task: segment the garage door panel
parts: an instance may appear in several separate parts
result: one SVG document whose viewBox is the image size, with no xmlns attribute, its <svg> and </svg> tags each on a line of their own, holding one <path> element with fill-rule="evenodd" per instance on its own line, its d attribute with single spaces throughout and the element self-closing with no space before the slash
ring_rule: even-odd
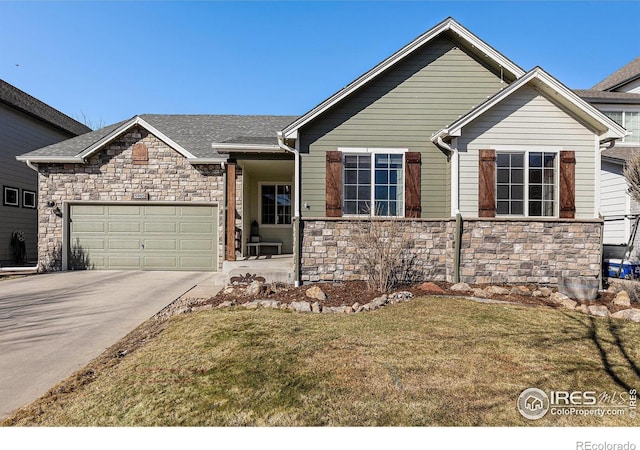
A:
<svg viewBox="0 0 640 450">
<path fill-rule="evenodd" d="M 177 233 L 177 223 L 169 223 L 149 222 L 145 222 L 143 228 L 145 233 Z"/>
<path fill-rule="evenodd" d="M 127 205 L 119 206 L 109 205 L 107 211 L 108 211 L 108 215 L 113 217 L 118 216 L 123 216 L 128 217 L 135 216 L 139 217 L 142 216 L 142 208 L 137 206 L 133 206 Z"/>
<path fill-rule="evenodd" d="M 109 269 L 120 268 L 128 268 L 135 269 L 141 267 L 141 258 L 133 256 L 125 256 L 116 255 L 112 256 L 107 256 L 108 263 L 107 264 Z M 98 267 L 96 264 L 96 268 Z"/>
<path fill-rule="evenodd" d="M 78 220 L 74 220 L 71 224 L 71 232 L 84 233 L 104 233 L 106 230 L 106 224 L 103 222 L 95 222 L 91 221 L 81 222 Z"/>
<path fill-rule="evenodd" d="M 159 250 L 177 250 L 177 243 L 175 239 L 168 239 L 164 240 L 154 239 L 145 239 L 144 244 L 144 249 L 148 251 Z"/>
<path fill-rule="evenodd" d="M 180 250 L 187 251 L 209 251 L 213 250 L 214 242 L 210 240 L 200 239 L 180 239 Z"/>
<path fill-rule="evenodd" d="M 140 249 L 141 245 L 141 239 L 127 239 L 119 238 L 117 239 L 109 239 L 108 244 L 108 250 L 136 250 Z"/>
<path fill-rule="evenodd" d="M 71 205 L 70 224 L 70 240 L 72 249 L 77 242 L 89 259 L 88 266 L 98 269 L 196 270 L 216 270 L 218 237 L 217 223 L 218 208 L 210 205 L 195 206 L 149 205 L 86 205 Z"/>
<path fill-rule="evenodd" d="M 108 223 L 108 229 L 110 233 L 125 233 L 129 234 L 134 233 L 140 233 L 141 229 L 141 222 L 134 222 L 114 221 Z"/>
</svg>

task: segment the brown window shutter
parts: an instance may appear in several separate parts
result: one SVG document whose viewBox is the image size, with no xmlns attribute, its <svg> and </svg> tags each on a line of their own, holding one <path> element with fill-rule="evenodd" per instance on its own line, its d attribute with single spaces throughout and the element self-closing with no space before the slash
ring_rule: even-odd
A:
<svg viewBox="0 0 640 450">
<path fill-rule="evenodd" d="M 405 181 L 405 217 L 410 218 L 421 218 L 421 152 L 407 152 L 405 155 L 406 172 Z"/>
<path fill-rule="evenodd" d="M 479 185 L 478 189 L 479 209 L 479 217 L 495 217 L 496 209 L 495 193 L 496 187 L 496 150 L 486 149 L 479 151 Z"/>
<path fill-rule="evenodd" d="M 134 164 L 146 164 L 148 161 L 148 150 L 145 144 L 141 143 L 136 143 L 132 149 L 132 159 Z"/>
<path fill-rule="evenodd" d="M 342 152 L 338 151 L 328 151 L 326 154 L 326 217 L 342 217 Z"/>
<path fill-rule="evenodd" d="M 559 178 L 560 218 L 575 218 L 575 170 L 576 160 L 574 151 L 560 151 L 560 171 Z"/>
</svg>

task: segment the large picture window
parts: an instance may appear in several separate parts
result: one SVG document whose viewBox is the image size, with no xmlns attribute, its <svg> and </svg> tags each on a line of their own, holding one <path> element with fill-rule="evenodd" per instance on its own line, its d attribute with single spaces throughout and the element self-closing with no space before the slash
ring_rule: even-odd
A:
<svg viewBox="0 0 640 450">
<path fill-rule="evenodd" d="M 501 152 L 496 154 L 496 214 L 501 215 L 513 215 L 553 217 L 557 215 L 557 153 L 551 152 Z"/>
<path fill-rule="evenodd" d="M 291 205 L 292 203 L 291 184 L 261 184 L 261 224 L 266 225 L 290 225 L 292 214 Z"/>
<path fill-rule="evenodd" d="M 396 152 L 369 150 L 364 150 L 356 153 L 345 152 L 343 166 L 343 215 L 403 216 L 404 211 L 404 154 L 400 151 Z"/>
</svg>

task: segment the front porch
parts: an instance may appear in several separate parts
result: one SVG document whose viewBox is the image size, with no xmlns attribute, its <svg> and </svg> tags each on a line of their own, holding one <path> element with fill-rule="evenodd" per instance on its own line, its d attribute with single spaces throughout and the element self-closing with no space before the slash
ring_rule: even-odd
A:
<svg viewBox="0 0 640 450">
<path fill-rule="evenodd" d="M 278 274 L 275 281 L 293 282 L 293 205 L 295 194 L 294 171 L 294 159 L 289 153 L 265 153 L 256 154 L 232 154 L 233 158 L 227 166 L 227 206 L 224 272 L 226 267 L 236 268 L 251 262 L 260 270 L 268 270 L 272 267 L 279 272 L 286 265 L 287 275 Z"/>
</svg>

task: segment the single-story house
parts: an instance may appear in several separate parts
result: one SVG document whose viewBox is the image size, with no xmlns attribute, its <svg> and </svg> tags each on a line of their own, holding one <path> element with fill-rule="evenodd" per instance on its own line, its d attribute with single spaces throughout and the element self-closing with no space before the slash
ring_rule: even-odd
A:
<svg viewBox="0 0 640 450">
<path fill-rule="evenodd" d="M 618 253 L 623 252 L 630 240 L 640 209 L 640 205 L 627 193 L 627 184 L 623 174 L 624 167 L 634 154 L 640 151 L 640 56 L 613 73 L 589 89 L 574 91 L 580 96 L 626 129 L 630 133 L 615 143 L 615 147 L 603 150 L 602 155 L 600 192 L 601 198 L 601 213 L 604 218 L 604 232 L 603 241 L 605 245 L 610 246 L 613 256 L 622 257 Z M 637 244 L 628 256 L 635 260 L 639 257 Z M 620 252 L 615 251 L 615 245 L 619 247 Z"/>
<path fill-rule="evenodd" d="M 404 256 L 411 266 L 411 277 L 474 282 L 557 282 L 563 276 L 599 277 L 601 231 L 599 184 L 601 149 L 624 137 L 627 131 L 538 66 L 527 72 L 449 17 L 299 117 L 144 115 L 18 157 L 38 168 L 40 225 L 39 262 L 43 269 L 69 269 L 77 264 L 99 268 L 186 269 L 220 270 L 223 261 L 249 256 L 257 239 L 266 245 L 280 243 L 281 251 L 294 255 L 296 283 L 361 279 L 364 275 L 354 240 L 368 222 L 391 227 L 407 245 Z"/>
<path fill-rule="evenodd" d="M 2 198 L 0 205 L 0 267 L 23 266 L 29 264 L 35 265 L 37 260 L 38 227 L 37 222 L 37 174 L 23 163 L 15 160 L 17 155 L 91 131 L 88 127 L 10 84 L 0 79 L 0 186 Z"/>
</svg>

